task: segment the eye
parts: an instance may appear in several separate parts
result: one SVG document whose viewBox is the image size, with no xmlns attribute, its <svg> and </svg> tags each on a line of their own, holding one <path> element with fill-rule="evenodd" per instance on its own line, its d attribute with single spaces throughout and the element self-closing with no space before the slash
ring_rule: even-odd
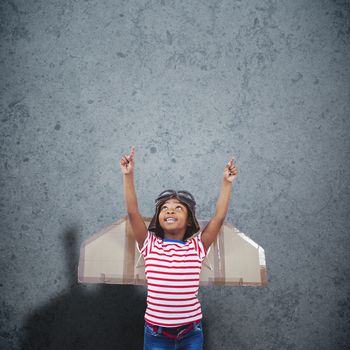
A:
<svg viewBox="0 0 350 350">
<path fill-rule="evenodd" d="M 178 209 L 182 210 L 183 208 L 181 206 L 177 206 L 176 209 Z"/>
</svg>

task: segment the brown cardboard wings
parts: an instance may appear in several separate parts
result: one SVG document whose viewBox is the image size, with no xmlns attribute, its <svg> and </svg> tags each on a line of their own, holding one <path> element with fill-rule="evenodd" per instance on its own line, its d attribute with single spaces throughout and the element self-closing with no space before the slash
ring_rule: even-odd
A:
<svg viewBox="0 0 350 350">
<path fill-rule="evenodd" d="M 78 271 L 78 282 L 83 283 L 133 284 L 138 285 L 146 285 L 144 258 L 136 248 L 137 243 L 133 236 L 132 230 L 127 215 L 95 234 L 89 239 L 82 243 Z M 267 286 L 267 274 L 264 249 L 258 245 L 235 227 L 225 222 L 222 226 L 219 234 L 210 247 L 209 252 L 203 262 L 200 277 L 200 285 L 229 285 L 252 286 Z M 208 220 L 198 220 L 202 231 L 207 224 Z M 148 216 L 143 218 L 147 228 L 151 220 Z"/>
</svg>

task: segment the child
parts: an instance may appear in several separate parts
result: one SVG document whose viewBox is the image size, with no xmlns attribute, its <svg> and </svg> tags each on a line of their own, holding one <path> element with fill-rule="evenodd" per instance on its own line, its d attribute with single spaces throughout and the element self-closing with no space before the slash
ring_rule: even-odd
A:
<svg viewBox="0 0 350 350">
<path fill-rule="evenodd" d="M 184 191 L 167 190 L 162 192 L 155 201 L 156 207 L 155 214 L 147 228 L 139 211 L 134 184 L 134 164 L 135 148 L 132 147 L 130 155 L 124 155 L 119 163 L 124 176 L 124 192 L 127 211 L 137 244 L 137 248 L 145 260 L 145 272 L 147 280 L 147 308 L 145 313 L 144 338 L 144 350 L 155 349 L 174 349 L 199 350 L 203 348 L 203 338 L 201 305 L 198 300 L 199 277 L 201 269 L 201 263 L 209 251 L 210 246 L 216 238 L 225 219 L 228 208 L 233 181 L 237 176 L 238 172 L 232 158 L 225 167 L 220 194 L 217 202 L 215 214 L 203 231 L 193 237 L 200 229 L 195 214 L 195 200 L 191 193 Z"/>
</svg>

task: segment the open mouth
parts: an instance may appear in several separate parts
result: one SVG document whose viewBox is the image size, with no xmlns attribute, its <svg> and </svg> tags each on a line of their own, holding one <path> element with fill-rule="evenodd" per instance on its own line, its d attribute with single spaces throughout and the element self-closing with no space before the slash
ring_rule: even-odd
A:
<svg viewBox="0 0 350 350">
<path fill-rule="evenodd" d="M 174 218 L 166 218 L 164 221 L 168 223 L 175 223 L 177 220 Z"/>
</svg>

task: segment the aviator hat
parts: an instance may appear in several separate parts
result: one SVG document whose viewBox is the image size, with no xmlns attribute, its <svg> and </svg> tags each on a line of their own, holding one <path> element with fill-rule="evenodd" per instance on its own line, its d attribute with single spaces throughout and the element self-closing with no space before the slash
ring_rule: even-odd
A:
<svg viewBox="0 0 350 350">
<path fill-rule="evenodd" d="M 192 222 L 192 224 L 187 230 L 185 234 L 184 239 L 188 238 L 201 229 L 196 218 L 195 213 L 195 207 L 196 203 L 194 197 L 190 192 L 186 191 L 165 190 L 159 194 L 155 201 L 156 208 L 156 212 L 151 221 L 148 228 L 149 231 L 153 231 L 155 233 L 162 233 L 163 230 L 160 226 L 158 218 L 160 210 L 161 205 L 166 201 L 171 198 L 177 198 L 181 202 L 186 205 L 189 210 L 189 216 Z"/>
</svg>

